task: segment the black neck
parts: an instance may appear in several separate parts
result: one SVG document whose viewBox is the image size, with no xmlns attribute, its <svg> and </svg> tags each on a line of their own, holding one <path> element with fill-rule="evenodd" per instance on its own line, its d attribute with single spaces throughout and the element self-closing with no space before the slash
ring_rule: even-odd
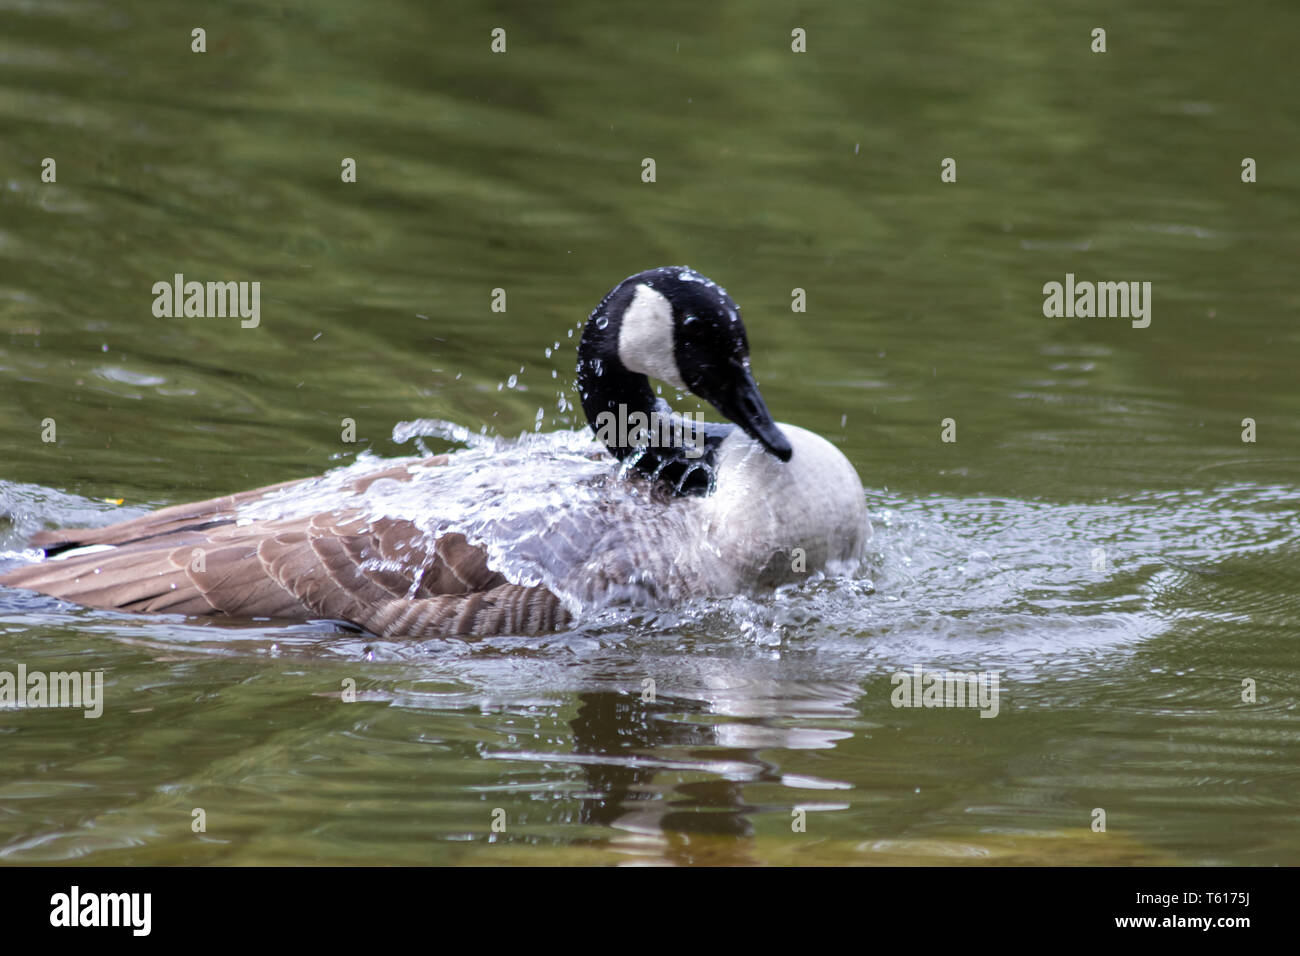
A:
<svg viewBox="0 0 1300 956">
<path fill-rule="evenodd" d="M 610 321 L 601 329 L 596 321 L 608 303 L 602 303 L 588 323 L 579 346 L 577 385 L 588 424 L 615 457 L 675 495 L 706 495 L 713 491 L 716 449 L 735 426 L 707 423 L 698 434 L 688 430 L 684 433 L 696 443 L 694 448 L 684 441 L 643 445 L 633 444 L 627 428 L 600 429 L 601 421 L 625 422 L 638 412 L 648 421 L 661 420 L 674 414 L 667 402 L 655 395 L 646 376 L 627 370 L 617 356 L 618 322 Z M 672 435 L 684 434 L 675 428 Z M 687 430 L 695 423 L 686 422 Z"/>
</svg>

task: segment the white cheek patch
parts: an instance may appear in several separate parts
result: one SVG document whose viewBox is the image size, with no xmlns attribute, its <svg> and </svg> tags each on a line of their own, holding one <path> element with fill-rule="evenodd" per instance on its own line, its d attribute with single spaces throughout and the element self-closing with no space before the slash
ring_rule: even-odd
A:
<svg viewBox="0 0 1300 956">
<path fill-rule="evenodd" d="M 681 377 L 675 360 L 673 331 L 674 323 L 671 305 L 662 294 L 643 284 L 637 287 L 632 301 L 624 313 L 619 334 L 618 352 L 621 362 L 629 371 L 638 372 L 663 381 L 683 390 L 687 388 Z"/>
</svg>

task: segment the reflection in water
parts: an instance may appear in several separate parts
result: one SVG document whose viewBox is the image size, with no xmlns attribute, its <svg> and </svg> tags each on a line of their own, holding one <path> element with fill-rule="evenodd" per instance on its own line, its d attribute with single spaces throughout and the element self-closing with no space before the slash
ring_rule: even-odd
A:
<svg viewBox="0 0 1300 956">
<path fill-rule="evenodd" d="M 583 798 L 582 819 L 632 833 L 630 841 L 613 838 L 615 844 L 643 852 L 658 843 L 667 856 L 674 843 L 668 834 L 706 833 L 748 837 L 753 831 L 739 785 L 727 775 L 668 788 L 657 786 L 654 780 L 662 768 L 654 758 L 639 761 L 634 758 L 683 749 L 720 747 L 716 733 L 708 726 L 681 718 L 704 710 L 702 703 L 660 698 L 648 703 L 635 695 L 604 692 L 581 694 L 579 712 L 573 723 L 575 754 L 614 757 L 610 762 L 584 764 L 584 771 L 591 795 Z M 762 767 L 753 752 L 736 751 L 723 754 L 713 751 L 709 759 L 754 764 L 756 771 Z M 702 807 L 707 813 L 684 812 Z M 681 805 L 672 794 L 680 794 Z"/>
<path fill-rule="evenodd" d="M 609 839 L 610 845 L 645 861 L 735 863 L 747 862 L 747 842 L 721 844 L 712 840 L 703 847 L 709 858 L 697 858 L 702 849 L 690 836 L 750 838 L 754 833 L 753 813 L 775 813 L 789 820 L 795 806 L 810 812 L 818 809 L 793 799 L 798 790 L 783 788 L 793 798 L 790 806 L 766 807 L 751 805 L 745 798 L 746 783 L 789 783 L 801 788 L 848 788 L 849 784 L 805 778 L 788 782 L 777 767 L 760 755 L 760 751 L 832 747 L 836 740 L 852 736 L 848 731 L 781 726 L 776 718 L 794 719 L 837 712 L 843 717 L 855 713 L 850 706 L 858 691 L 847 685 L 796 685 L 737 681 L 694 697 L 658 696 L 652 702 L 635 693 L 588 692 L 577 695 L 581 705 L 572 723 L 574 759 L 582 764 L 587 791 L 582 798 L 581 821 L 611 827 L 622 834 Z M 806 710 L 789 706 L 792 699 L 817 702 Z"/>
</svg>

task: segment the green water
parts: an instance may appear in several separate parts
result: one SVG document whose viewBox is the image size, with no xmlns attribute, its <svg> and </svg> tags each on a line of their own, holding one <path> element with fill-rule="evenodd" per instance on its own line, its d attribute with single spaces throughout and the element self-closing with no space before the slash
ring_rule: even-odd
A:
<svg viewBox="0 0 1300 956">
<path fill-rule="evenodd" d="M 1286 3 L 915 4 L 662 3 L 637 12 L 612 4 L 238 3 L 55 2 L 0 6 L 0 549 L 13 561 L 32 529 L 112 518 L 324 471 L 358 456 L 413 453 L 390 437 L 397 422 L 432 417 L 507 437 L 572 426 L 573 330 L 614 283 L 640 269 L 685 262 L 725 285 L 743 309 L 763 394 L 776 417 L 827 435 L 859 469 L 877 529 L 867 580 L 664 615 L 608 616 L 543 641 L 378 643 L 325 626 L 273 627 L 113 615 L 0 589 L 0 668 L 103 670 L 107 701 L 99 720 L 71 710 L 0 710 L 0 861 L 118 863 L 1300 863 L 1300 571 L 1300 464 L 1295 257 L 1300 230 L 1300 125 L 1291 80 L 1300 9 Z M 891 674 L 917 666 L 1001 672 L 1001 712 L 891 707 Z M 151 287 L 174 276 L 261 282 L 260 325 L 229 318 L 155 318 Z M 1152 321 L 1043 317 L 1043 283 L 1077 279 L 1152 282 Z M 790 52 L 792 28 L 806 28 L 808 53 Z M 207 29 L 207 53 L 190 52 L 193 27 Z M 1095 26 L 1107 28 L 1107 53 L 1089 51 Z M 490 52 L 492 28 L 507 30 L 506 53 Z M 1241 182 L 1242 158 L 1256 160 L 1258 182 Z M 357 182 L 341 182 L 343 158 L 357 160 Z M 956 159 L 957 182 L 940 181 L 943 158 Z M 41 182 L 43 158 L 56 159 L 57 182 Z M 792 289 L 806 290 L 807 312 L 791 312 Z M 342 419 L 355 420 L 358 442 L 341 442 Z"/>
</svg>

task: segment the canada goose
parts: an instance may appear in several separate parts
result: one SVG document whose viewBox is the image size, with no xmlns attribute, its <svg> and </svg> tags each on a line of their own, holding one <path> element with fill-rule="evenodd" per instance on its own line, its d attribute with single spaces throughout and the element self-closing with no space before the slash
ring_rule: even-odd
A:
<svg viewBox="0 0 1300 956">
<path fill-rule="evenodd" d="M 591 313 L 580 341 L 576 381 L 587 420 L 615 460 L 584 443 L 581 453 L 519 447 L 489 454 L 473 450 L 421 459 L 359 463 L 321 476 L 161 510 L 107 527 L 41 532 L 33 540 L 46 559 L 10 571 L 0 581 L 102 609 L 258 618 L 342 620 L 377 635 L 422 637 L 533 634 L 563 628 L 587 608 L 618 603 L 657 607 L 697 597 L 725 596 L 802 579 L 812 572 L 850 570 L 860 561 L 869 532 L 862 485 L 850 462 L 826 440 L 798 427 L 774 424 L 749 370 L 747 337 L 736 305 L 722 288 L 688 267 L 666 267 L 635 274 L 617 285 Z M 692 426 L 652 392 L 649 376 L 690 391 L 735 423 Z M 622 428 L 636 413 L 673 426 L 664 432 L 679 440 L 656 442 L 652 429 Z"/>
</svg>

